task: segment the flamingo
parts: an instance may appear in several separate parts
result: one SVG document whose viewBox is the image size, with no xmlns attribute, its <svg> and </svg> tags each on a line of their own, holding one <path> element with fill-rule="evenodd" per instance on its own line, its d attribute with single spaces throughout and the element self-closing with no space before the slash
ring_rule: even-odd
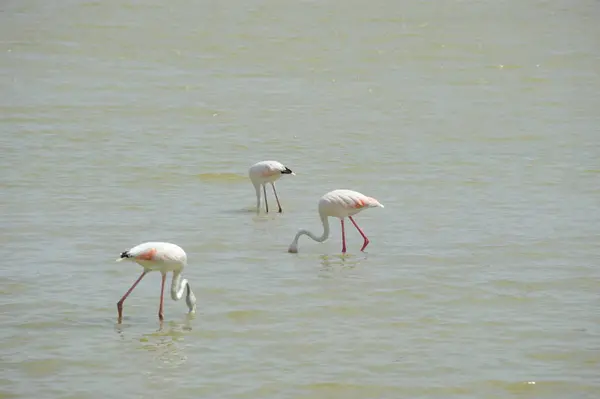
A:
<svg viewBox="0 0 600 399">
<path fill-rule="evenodd" d="M 342 253 L 346 253 L 346 245 L 344 224 L 344 220 L 347 216 L 365 240 L 360 251 L 364 251 L 370 241 L 355 221 L 352 216 L 367 208 L 378 207 L 385 207 L 374 198 L 366 196 L 360 192 L 344 189 L 338 189 L 327 193 L 320 198 L 318 205 L 319 213 L 324 230 L 322 235 L 319 238 L 309 231 L 303 229 L 299 230 L 289 247 L 288 252 L 293 253 L 298 253 L 298 241 L 301 235 L 307 235 L 312 239 L 318 242 L 324 242 L 329 236 L 330 230 L 328 217 L 336 217 L 340 219 L 341 223 L 342 245 Z"/>
<path fill-rule="evenodd" d="M 266 189 L 266 184 L 270 182 L 279 208 L 278 212 L 282 214 L 282 210 L 275 187 L 274 182 L 280 178 L 282 174 L 296 175 L 294 172 L 279 162 L 275 161 L 262 161 L 252 165 L 249 169 L 249 176 L 255 188 L 257 201 L 256 210 L 259 214 L 261 193 L 260 192 L 260 187 L 262 186 L 264 195 L 266 212 L 268 213 L 268 207 Z"/>
<path fill-rule="evenodd" d="M 119 262 L 125 260 L 135 262 L 142 266 L 144 270 L 141 275 L 117 303 L 118 315 L 119 323 L 122 319 L 123 307 L 124 301 L 147 273 L 153 271 L 160 271 L 162 275 L 161 293 L 158 317 L 161 322 L 164 318 L 163 309 L 163 301 L 166 276 L 168 272 L 173 272 L 171 288 L 171 298 L 176 301 L 182 298 L 185 289 L 186 292 L 186 303 L 189 309 L 189 313 L 194 313 L 196 309 L 196 299 L 192 291 L 188 280 L 182 277 L 182 272 L 187 263 L 187 256 L 184 250 L 177 245 L 165 242 L 146 242 L 121 253 L 119 258 L 115 261 Z"/>
</svg>

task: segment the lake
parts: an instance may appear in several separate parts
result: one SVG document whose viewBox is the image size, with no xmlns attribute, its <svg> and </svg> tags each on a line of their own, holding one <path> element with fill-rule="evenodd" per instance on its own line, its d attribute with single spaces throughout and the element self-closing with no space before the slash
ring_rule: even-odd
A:
<svg viewBox="0 0 600 399">
<path fill-rule="evenodd" d="M 0 5 L 1 164 L 2 214 L 0 285 L 1 336 L 0 398 L 361 398 L 596 398 L 600 396 L 600 267 L 600 30 L 598 1 L 344 1 L 62 1 L 20 0 Z M 169 241 L 184 247 L 190 261 L 184 272 L 198 299 L 198 313 L 189 317 L 184 301 L 165 300 L 165 323 L 158 322 L 160 273 L 148 274 L 125 303 L 123 324 L 117 324 L 116 303 L 143 270 L 135 264 L 114 262 L 121 252 L 145 241 Z M 378 199 L 386 208 L 367 209 L 355 218 L 372 243 L 361 253 L 362 239 L 350 222 L 346 224 L 348 254 L 341 256 L 340 222 L 331 218 L 332 234 L 324 244 L 301 237 L 298 255 L 286 251 L 300 227 L 322 234 L 316 203 L 324 193 L 339 188 L 353 189 Z M 255 194 L 247 172 L 252 163 L 273 158 L 296 172 L 276 182 L 284 213 L 272 212 L 276 203 L 269 189 L 270 214 L 255 214 Z"/>
</svg>

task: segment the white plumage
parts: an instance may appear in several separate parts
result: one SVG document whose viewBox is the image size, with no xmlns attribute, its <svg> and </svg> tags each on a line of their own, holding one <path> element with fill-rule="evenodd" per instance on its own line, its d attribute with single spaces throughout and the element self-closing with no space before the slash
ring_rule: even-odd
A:
<svg viewBox="0 0 600 399">
<path fill-rule="evenodd" d="M 187 291 L 186 298 L 186 302 L 190 313 L 194 313 L 196 309 L 196 299 L 187 279 L 182 277 L 183 268 L 187 265 L 187 256 L 185 252 L 182 248 L 175 244 L 164 242 L 146 242 L 121 253 L 117 261 L 132 261 L 142 266 L 144 270 L 141 275 L 120 300 L 117 304 L 119 321 L 122 321 L 122 311 L 124 301 L 147 273 L 153 271 L 159 271 L 162 275 L 161 293 L 159 309 L 159 319 L 163 321 L 163 307 L 164 289 L 167 273 L 172 272 L 171 296 L 173 300 L 178 300 L 182 298 L 185 290 Z"/>
<path fill-rule="evenodd" d="M 318 242 L 323 242 L 329 237 L 330 229 L 328 217 L 336 217 L 340 219 L 341 223 L 342 245 L 342 253 L 346 253 L 346 245 L 344 219 L 348 217 L 364 239 L 364 243 L 360 251 L 364 251 L 370 241 L 354 220 L 352 216 L 368 208 L 377 207 L 385 207 L 379 201 L 373 198 L 356 191 L 344 189 L 338 189 L 327 193 L 320 198 L 318 205 L 318 209 L 324 231 L 322 235 L 318 237 L 309 231 L 304 229 L 299 230 L 289 248 L 287 252 L 294 253 L 298 253 L 298 241 L 301 235 L 307 235 L 312 239 Z"/>
<path fill-rule="evenodd" d="M 275 187 L 274 182 L 280 178 L 284 174 L 296 175 L 293 171 L 278 161 L 262 161 L 252 165 L 249 169 L 249 176 L 251 181 L 255 188 L 257 202 L 256 211 L 259 213 L 261 197 L 260 188 L 262 185 L 266 211 L 268 214 L 268 204 L 266 192 L 266 184 L 270 182 L 278 205 L 278 212 L 281 214 L 282 210 Z"/>
</svg>

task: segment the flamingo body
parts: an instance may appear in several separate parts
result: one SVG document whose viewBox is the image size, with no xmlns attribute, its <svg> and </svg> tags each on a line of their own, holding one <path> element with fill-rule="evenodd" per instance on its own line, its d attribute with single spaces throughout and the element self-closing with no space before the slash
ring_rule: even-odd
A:
<svg viewBox="0 0 600 399">
<path fill-rule="evenodd" d="M 262 185 L 266 211 L 268 214 L 268 205 L 266 193 L 266 184 L 271 184 L 278 206 L 280 214 L 282 210 L 274 184 L 282 175 L 286 174 L 295 175 L 295 173 L 284 165 L 276 161 L 261 161 L 251 166 L 249 170 L 249 176 L 251 181 L 255 188 L 257 201 L 256 211 L 259 212 L 260 208 L 261 194 L 260 189 Z"/>
<path fill-rule="evenodd" d="M 368 208 L 377 207 L 384 207 L 375 198 L 369 197 L 359 192 L 346 189 L 337 189 L 323 195 L 319 201 L 319 213 L 323 213 L 330 217 L 336 217 L 342 219 L 346 217 L 352 216 Z"/>
<path fill-rule="evenodd" d="M 345 230 L 344 219 L 348 217 L 364 239 L 363 247 L 361 249 L 362 252 L 370 242 L 364 233 L 351 217 L 368 208 L 379 207 L 384 207 L 379 201 L 373 198 L 356 191 L 344 189 L 338 189 L 327 193 L 320 198 L 318 205 L 318 210 L 324 229 L 323 234 L 319 237 L 308 231 L 303 229 L 299 230 L 289 248 L 287 252 L 294 253 L 298 253 L 298 241 L 301 235 L 307 235 L 314 240 L 318 242 L 324 242 L 329 236 L 329 226 L 328 217 L 335 217 L 340 219 L 342 231 L 342 253 L 346 252 Z"/>
<path fill-rule="evenodd" d="M 185 252 L 182 248 L 175 244 L 164 242 L 148 242 L 138 245 L 122 253 L 117 261 L 131 260 L 140 265 L 145 269 L 149 271 L 172 272 L 177 271 L 181 271 L 187 263 L 187 256 Z"/>
<path fill-rule="evenodd" d="M 171 296 L 173 300 L 178 300 L 182 298 L 185 290 L 186 292 L 186 302 L 190 313 L 194 313 L 196 309 L 196 299 L 192 291 L 187 279 L 182 278 L 182 273 L 184 268 L 187 264 L 187 256 L 185 252 L 182 248 L 175 244 L 164 242 L 146 242 L 121 253 L 117 261 L 132 261 L 145 268 L 142 274 L 120 300 L 117 304 L 119 320 L 122 321 L 122 314 L 123 304 L 125 300 L 146 274 L 152 271 L 159 271 L 162 275 L 161 293 L 159 311 L 159 319 L 163 321 L 163 307 L 164 289 L 167 273 L 172 272 Z"/>
</svg>

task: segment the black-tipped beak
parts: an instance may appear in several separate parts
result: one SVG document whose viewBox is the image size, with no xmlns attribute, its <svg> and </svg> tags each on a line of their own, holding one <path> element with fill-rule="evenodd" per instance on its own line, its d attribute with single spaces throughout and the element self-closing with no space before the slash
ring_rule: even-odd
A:
<svg viewBox="0 0 600 399">
<path fill-rule="evenodd" d="M 124 252 L 122 252 L 120 256 L 120 258 L 129 258 L 130 256 L 128 252 L 126 251 Z"/>
<path fill-rule="evenodd" d="M 286 167 L 285 170 L 284 170 L 280 173 L 285 174 L 294 174 L 292 170 Z"/>
</svg>

